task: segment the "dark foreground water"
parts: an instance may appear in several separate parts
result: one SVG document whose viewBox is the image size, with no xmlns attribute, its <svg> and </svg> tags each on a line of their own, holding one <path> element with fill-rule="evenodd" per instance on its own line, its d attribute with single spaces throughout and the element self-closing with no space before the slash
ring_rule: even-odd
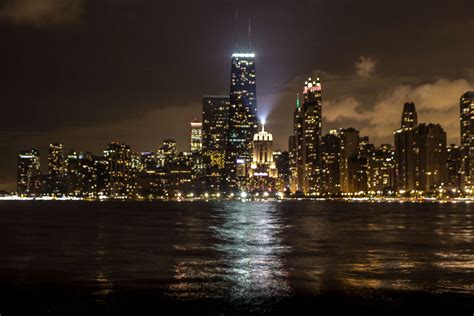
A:
<svg viewBox="0 0 474 316">
<path fill-rule="evenodd" d="M 171 313 L 176 314 L 239 314 L 243 313 L 310 314 L 396 314 L 411 312 L 426 314 L 474 315 L 474 205 L 464 204 L 358 203 L 332 202 L 272 202 L 252 203 L 230 202 L 157 203 L 67 202 L 5 202 L 0 202 L 0 316 L 31 314 L 62 315 L 121 314 L 126 315 Z"/>
</svg>

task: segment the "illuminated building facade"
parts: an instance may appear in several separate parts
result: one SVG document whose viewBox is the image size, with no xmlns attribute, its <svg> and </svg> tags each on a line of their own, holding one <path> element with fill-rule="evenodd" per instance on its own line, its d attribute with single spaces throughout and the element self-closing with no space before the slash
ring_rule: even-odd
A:
<svg viewBox="0 0 474 316">
<path fill-rule="evenodd" d="M 346 193 L 353 194 L 357 192 L 357 181 L 356 174 L 360 168 L 358 159 L 359 153 L 359 131 L 353 128 L 349 128 L 345 129 L 340 129 L 339 134 L 341 144 L 340 159 L 340 184 L 342 193 Z"/>
<path fill-rule="evenodd" d="M 49 182 L 47 191 L 53 195 L 62 195 L 67 193 L 67 182 L 65 178 L 66 174 L 66 161 L 64 156 L 63 145 L 59 143 L 49 144 L 48 155 L 48 165 L 49 177 L 48 182 Z"/>
<path fill-rule="evenodd" d="M 255 191 L 260 191 L 275 190 L 276 179 L 278 176 L 278 171 L 276 167 L 276 164 L 273 158 L 273 138 L 272 134 L 265 131 L 263 122 L 262 125 L 262 130 L 254 135 L 253 142 L 253 155 L 251 165 L 249 171 L 249 176 L 251 180 L 250 190 Z"/>
<path fill-rule="evenodd" d="M 229 119 L 228 138 L 226 153 L 227 184 L 230 191 L 236 191 L 241 181 L 246 178 L 246 168 L 252 160 L 252 147 L 253 137 L 258 131 L 257 108 L 256 80 L 255 65 L 255 54 L 251 53 L 236 53 L 232 55 L 231 78 Z"/>
<path fill-rule="evenodd" d="M 68 190 L 68 195 L 78 197 L 98 197 L 97 187 L 98 189 L 97 180 L 96 156 L 89 152 L 84 153 L 71 150 L 66 159 Z"/>
<path fill-rule="evenodd" d="M 111 142 L 104 151 L 104 158 L 108 160 L 109 174 L 109 197 L 121 199 L 132 198 L 135 193 L 136 186 L 133 169 L 132 168 L 132 152 L 129 146 L 122 143 Z"/>
<path fill-rule="evenodd" d="M 41 185 L 40 180 L 40 155 L 38 149 L 32 149 L 28 150 L 22 151 L 18 153 L 17 172 L 17 193 L 22 196 L 33 196 L 39 194 Z"/>
<path fill-rule="evenodd" d="M 292 194 L 303 194 L 306 188 L 305 183 L 305 170 L 303 150 L 304 135 L 303 131 L 304 121 L 304 111 L 301 105 L 299 96 L 297 94 L 296 105 L 294 112 L 293 123 L 293 127 L 294 131 L 292 136 L 290 137 L 289 141 L 291 172 L 290 186 Z"/>
<path fill-rule="evenodd" d="M 320 146 L 321 158 L 321 182 L 322 184 L 321 191 L 324 196 L 337 196 L 341 193 L 340 178 L 340 164 L 341 146 L 341 142 L 337 131 L 333 130 L 328 134 L 324 135 L 321 140 Z"/>
<path fill-rule="evenodd" d="M 203 179 L 204 184 L 203 187 L 209 188 L 213 191 L 221 192 L 221 183 L 225 174 L 225 163 L 226 151 L 228 143 L 229 114 L 230 106 L 230 100 L 229 96 L 219 95 L 207 95 L 203 97 L 203 146 L 203 154 L 205 169 L 205 174 L 208 179 Z"/>
<path fill-rule="evenodd" d="M 396 168 L 396 187 L 398 191 L 411 191 L 416 189 L 416 169 L 417 165 L 414 146 L 416 142 L 415 139 L 415 134 L 414 130 L 418 123 L 416 108 L 414 103 L 405 103 L 403 109 L 400 128 L 394 131 L 395 154 Z"/>
<path fill-rule="evenodd" d="M 419 124 L 415 129 L 415 155 L 417 164 L 416 173 L 417 190 L 425 192 L 432 192 L 446 184 L 447 176 L 447 168 L 446 133 L 442 127 L 438 124 Z"/>
<path fill-rule="evenodd" d="M 369 152 L 368 161 L 368 186 L 367 190 L 373 194 L 381 195 L 386 194 L 395 190 L 395 162 L 394 153 L 391 144 L 382 144 L 379 148 L 374 148 Z"/>
<path fill-rule="evenodd" d="M 202 122 L 197 122 L 199 121 L 195 120 L 194 121 L 190 123 L 190 149 L 191 153 L 201 153 L 202 151 Z"/>
<path fill-rule="evenodd" d="M 467 92 L 461 96 L 460 103 L 460 113 L 461 135 L 461 189 L 469 194 L 472 193 L 474 182 L 474 92 Z"/>
<path fill-rule="evenodd" d="M 298 191 L 306 195 L 313 195 L 320 193 L 321 189 L 319 149 L 319 145 L 322 135 L 322 91 L 319 77 L 315 80 L 310 78 L 305 82 L 305 86 L 303 91 L 304 101 L 302 106 L 300 105 L 299 96 L 297 100 L 297 106 L 294 113 L 294 139 L 295 161 L 296 165 L 294 169 L 296 172 L 294 179 L 296 183 L 293 187 Z"/>
<path fill-rule="evenodd" d="M 278 178 L 276 186 L 276 189 L 280 192 L 290 193 L 290 178 L 291 174 L 290 169 L 290 157 L 288 151 L 280 151 L 278 150 L 273 152 L 273 158 L 275 162 L 278 173 Z"/>
<path fill-rule="evenodd" d="M 446 186 L 453 190 L 460 190 L 461 186 L 461 166 L 462 158 L 460 146 L 454 145 L 456 144 L 452 144 L 447 147 L 447 182 Z"/>
</svg>

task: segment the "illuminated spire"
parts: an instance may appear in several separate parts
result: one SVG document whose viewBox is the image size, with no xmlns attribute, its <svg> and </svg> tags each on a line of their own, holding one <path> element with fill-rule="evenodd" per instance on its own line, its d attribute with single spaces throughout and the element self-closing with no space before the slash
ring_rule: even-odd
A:
<svg viewBox="0 0 474 316">
<path fill-rule="evenodd" d="M 301 108 L 300 107 L 300 102 L 299 93 L 297 93 L 296 106 L 297 109 Z"/>
</svg>

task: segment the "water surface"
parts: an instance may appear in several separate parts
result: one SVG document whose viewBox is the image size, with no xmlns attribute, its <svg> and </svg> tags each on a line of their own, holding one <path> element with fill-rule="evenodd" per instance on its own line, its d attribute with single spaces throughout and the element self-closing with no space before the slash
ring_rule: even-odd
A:
<svg viewBox="0 0 474 316">
<path fill-rule="evenodd" d="M 1 201 L 0 207 L 0 314 L 128 314 L 138 311 L 161 311 L 165 308 L 175 313 L 287 313 L 299 308 L 327 310 L 346 310 L 352 313 L 394 313 L 415 309 L 421 312 L 442 313 L 454 311 L 471 315 L 474 311 L 474 239 L 473 206 L 469 204 L 401 203 L 293 202 L 155 202 L 149 203 L 127 202 L 61 202 Z"/>
</svg>

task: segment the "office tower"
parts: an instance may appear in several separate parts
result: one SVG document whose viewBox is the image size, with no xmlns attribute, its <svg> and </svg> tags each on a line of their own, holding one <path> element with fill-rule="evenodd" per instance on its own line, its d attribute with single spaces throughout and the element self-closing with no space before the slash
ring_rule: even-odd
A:
<svg viewBox="0 0 474 316">
<path fill-rule="evenodd" d="M 290 167 L 290 156 L 288 151 L 282 151 L 276 150 L 273 155 L 277 170 L 278 174 L 278 178 L 277 182 L 276 189 L 281 192 L 290 192 L 290 178 L 291 174 Z"/>
<path fill-rule="evenodd" d="M 230 105 L 230 101 L 229 96 L 211 95 L 203 96 L 203 151 L 204 161 L 206 168 L 206 175 L 216 178 L 217 182 L 224 175 L 225 163 L 225 153 L 227 148 L 228 140 L 229 115 Z"/>
<path fill-rule="evenodd" d="M 33 196 L 40 193 L 40 185 L 41 185 L 39 177 L 40 175 L 40 155 L 38 149 L 32 149 L 28 150 L 22 151 L 18 153 L 17 176 L 17 194 L 23 196 Z"/>
<path fill-rule="evenodd" d="M 68 195 L 78 197 L 97 197 L 97 168 L 96 170 L 94 155 L 89 152 L 77 152 L 72 149 L 66 157 L 66 167 L 67 191 Z"/>
<path fill-rule="evenodd" d="M 470 195 L 472 193 L 474 182 L 474 137 L 474 92 L 467 92 L 461 96 L 460 103 L 461 146 L 462 163 L 461 168 L 461 189 Z"/>
<path fill-rule="evenodd" d="M 278 172 L 273 156 L 273 135 L 265 130 L 263 122 L 262 124 L 262 130 L 254 135 L 253 142 L 253 155 L 251 165 L 249 172 L 249 176 L 251 180 L 250 190 L 263 192 L 264 191 L 271 191 L 275 190 L 275 181 L 278 176 Z"/>
<path fill-rule="evenodd" d="M 240 180 L 246 177 L 247 169 L 248 164 L 252 161 L 252 145 L 253 137 L 258 131 L 255 62 L 255 54 L 251 53 L 236 53 L 232 55 L 231 77 L 229 118 L 228 141 L 226 152 L 227 178 L 228 186 L 230 191 L 237 191 Z"/>
<path fill-rule="evenodd" d="M 328 134 L 324 135 L 321 140 L 320 146 L 321 160 L 321 191 L 324 196 L 336 196 L 340 194 L 340 166 L 341 144 L 337 131 L 333 130 Z"/>
<path fill-rule="evenodd" d="M 48 165 L 49 175 L 55 177 L 62 177 L 65 173 L 65 162 L 63 150 L 63 145 L 58 143 L 54 143 L 56 144 L 50 144 L 49 146 L 48 157 Z"/>
<path fill-rule="evenodd" d="M 322 135 L 322 92 L 320 79 L 314 80 L 310 78 L 305 83 L 303 93 L 304 101 L 301 107 L 299 97 L 297 99 L 297 106 L 294 113 L 294 131 L 296 154 L 296 186 L 296 190 L 306 194 L 314 195 L 320 193 L 320 183 L 321 185 L 320 172 L 319 145 Z"/>
<path fill-rule="evenodd" d="M 359 148 L 358 153 L 356 158 L 350 159 L 353 166 L 354 174 L 354 191 L 359 194 L 363 194 L 368 192 L 368 169 L 369 157 L 370 153 L 374 150 L 374 145 L 369 142 L 369 136 L 359 137 Z"/>
<path fill-rule="evenodd" d="M 382 144 L 380 147 L 374 148 L 369 152 L 368 161 L 368 190 L 371 194 L 375 194 L 379 195 L 384 194 L 384 196 L 395 189 L 394 176 L 395 178 L 395 162 L 394 153 L 391 145 L 387 144 Z"/>
<path fill-rule="evenodd" d="M 460 147 L 454 144 L 447 147 L 447 176 L 446 185 L 449 189 L 454 190 L 460 190 L 461 186 L 461 163 L 462 159 L 461 151 Z"/>
<path fill-rule="evenodd" d="M 59 143 L 49 144 L 48 159 L 48 164 L 49 176 L 48 183 L 49 181 L 48 189 L 48 193 L 55 195 L 62 195 L 67 193 L 67 183 L 65 178 L 66 172 L 66 163 L 63 150 L 63 145 Z"/>
<path fill-rule="evenodd" d="M 305 171 L 304 158 L 303 145 L 304 135 L 303 131 L 304 121 L 304 111 L 301 106 L 299 94 L 298 93 L 296 100 L 296 106 L 294 110 L 293 119 L 293 135 L 289 139 L 289 145 L 291 162 L 291 173 L 290 186 L 292 194 L 305 194 L 307 191 L 307 187 L 305 184 Z"/>
<path fill-rule="evenodd" d="M 132 152 L 129 146 L 122 143 L 111 142 L 104 151 L 104 157 L 109 161 L 109 184 L 110 196 L 111 198 L 122 199 L 132 198 L 134 195 L 136 186 L 132 166 Z"/>
<path fill-rule="evenodd" d="M 432 192 L 446 184 L 447 176 L 447 164 L 446 141 L 446 133 L 442 127 L 438 124 L 419 124 L 415 129 L 415 155 L 417 163 L 416 174 L 417 190 L 425 192 Z"/>
<path fill-rule="evenodd" d="M 415 141 L 415 135 L 414 130 L 418 123 L 416 109 L 414 103 L 405 103 L 403 109 L 400 128 L 394 131 L 395 154 L 396 168 L 396 187 L 398 191 L 411 191 L 416 189 L 416 163 L 414 147 Z"/>
<path fill-rule="evenodd" d="M 360 167 L 359 165 L 360 161 L 358 160 L 359 150 L 359 131 L 353 128 L 348 128 L 346 129 L 342 129 L 339 131 L 339 135 L 341 143 L 340 162 L 340 179 L 341 193 L 352 194 L 357 193 L 356 180 L 356 174 Z"/>
<path fill-rule="evenodd" d="M 199 122 L 195 119 L 194 121 L 190 123 L 190 149 L 191 153 L 201 153 L 202 151 L 202 122 Z"/>
<path fill-rule="evenodd" d="M 322 106 L 321 85 L 319 77 L 316 81 L 309 78 L 305 85 L 303 94 L 304 98 L 303 109 L 304 114 L 303 125 L 303 153 L 304 175 L 304 192 L 307 194 L 315 194 L 319 192 L 319 187 L 320 183 L 319 174 L 320 163 L 319 156 L 319 145 L 322 135 Z"/>
</svg>

